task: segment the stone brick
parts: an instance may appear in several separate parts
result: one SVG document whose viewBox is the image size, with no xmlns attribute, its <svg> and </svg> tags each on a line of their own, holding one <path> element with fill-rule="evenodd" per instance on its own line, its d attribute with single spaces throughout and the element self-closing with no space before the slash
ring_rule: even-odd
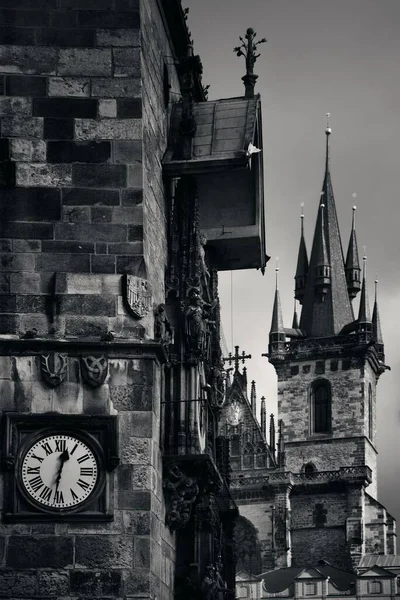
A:
<svg viewBox="0 0 400 600">
<path fill-rule="evenodd" d="M 122 274 L 126 273 L 134 275 L 138 275 L 142 269 L 143 261 L 143 256 L 134 256 L 117 256 L 116 272 Z"/>
<path fill-rule="evenodd" d="M 10 288 L 11 293 L 18 293 L 29 294 L 27 293 L 40 294 L 40 274 L 36 273 L 20 273 L 11 273 Z"/>
<path fill-rule="evenodd" d="M 60 297 L 60 313 L 68 315 L 75 315 L 86 314 L 94 316 L 115 316 L 116 312 L 116 301 L 114 296 L 104 296 L 95 294 L 91 295 L 79 294 L 68 294 Z"/>
<path fill-rule="evenodd" d="M 97 273 L 114 274 L 116 271 L 116 262 L 114 256 L 104 255 L 91 255 L 91 273 Z"/>
<path fill-rule="evenodd" d="M 39 118 L 30 118 L 17 115 L 13 116 L 7 116 L 2 119 L 2 135 L 9 137 L 19 137 L 23 138 L 27 137 L 34 138 L 43 138 L 43 119 Z"/>
<path fill-rule="evenodd" d="M 33 116 L 52 117 L 73 117 L 96 118 L 97 114 L 97 101 L 90 98 L 33 98 Z"/>
<path fill-rule="evenodd" d="M 64 571 L 38 571 L 38 594 L 45 596 L 69 596 L 69 573 Z"/>
<path fill-rule="evenodd" d="M 18 312 L 16 310 L 16 296 L 14 295 L 7 294 L 5 295 L 0 295 L 0 313 Z"/>
<path fill-rule="evenodd" d="M 120 118 L 142 118 L 142 104 L 141 99 L 137 98 L 131 99 L 117 99 L 117 116 Z"/>
<path fill-rule="evenodd" d="M 16 569 L 63 568 L 73 564 L 73 542 L 72 538 L 64 536 L 42 536 L 38 537 L 26 536 L 10 536 L 8 546 L 6 558 L 6 567 Z"/>
<path fill-rule="evenodd" d="M 128 165 L 128 187 L 135 187 L 133 188 L 141 187 L 143 182 L 143 167 L 141 163 L 136 163 L 138 164 Z"/>
<path fill-rule="evenodd" d="M 16 301 L 16 312 L 21 313 L 40 313 L 45 314 L 48 307 L 48 297 L 43 295 L 36 295 L 31 294 L 27 295 L 21 295 L 17 296 Z"/>
<path fill-rule="evenodd" d="M 109 254 L 121 254 L 128 255 L 126 254 L 137 255 L 143 255 L 143 245 L 142 241 L 133 241 L 135 242 L 115 243 L 110 243 L 108 246 L 108 250 Z"/>
<path fill-rule="evenodd" d="M 109 79 L 99 78 L 94 80 L 93 78 L 91 95 L 95 97 L 111 98 L 140 97 L 141 93 L 141 78 L 125 78 Z"/>
<path fill-rule="evenodd" d="M 8 161 L 0 163 L 0 188 L 10 187 L 11 186 L 15 186 L 15 163 Z"/>
<path fill-rule="evenodd" d="M 74 164 L 72 167 L 72 180 L 74 185 L 90 187 L 126 187 L 126 174 L 127 170 L 125 165 L 119 165 L 103 164 L 95 165 L 87 164 L 83 165 L 79 164 Z"/>
<path fill-rule="evenodd" d="M 110 386 L 110 397 L 115 408 L 120 411 L 151 411 L 152 407 L 152 390 L 149 386 L 137 385 L 129 386 Z"/>
<path fill-rule="evenodd" d="M 54 227 L 52 224 L 38 223 L 2 222 L 0 220 L 0 237 L 9 238 L 32 239 L 53 239 L 54 231 Z"/>
<path fill-rule="evenodd" d="M 97 205 L 119 205 L 119 192 L 114 190 L 88 189 L 72 188 L 74 189 L 62 189 L 62 199 L 64 205 L 86 205 L 90 206 Z"/>
<path fill-rule="evenodd" d="M 70 28 L 42 27 L 37 29 L 36 36 L 36 43 L 40 45 L 58 47 L 66 47 L 70 46 L 92 48 L 95 44 L 95 32 L 91 30 L 74 29 Z"/>
<path fill-rule="evenodd" d="M 51 221 L 60 219 L 61 209 L 60 194 L 59 190 L 38 187 L 36 188 L 11 188 L 2 190 L 2 197 L 0 207 L 0 221 Z"/>
<path fill-rule="evenodd" d="M 7 254 L 0 254 L 0 262 L 1 270 L 6 272 L 19 271 L 34 271 L 34 256 L 30 254 L 13 254 L 9 253 Z"/>
<path fill-rule="evenodd" d="M 20 571 L 0 570 L 0 598 L 13 598 L 17 596 L 21 596 L 23 597 L 30 596 L 35 589 L 36 585 L 36 573 L 28 571 Z"/>
<path fill-rule="evenodd" d="M 20 9 L 31 9 L 33 8 L 31 0 L 1 0 L 1 7 L 5 8 Z M 36 10 L 44 9 L 44 10 L 56 8 L 57 4 L 57 0 L 36 0 L 34 7 L 36 8 Z"/>
<path fill-rule="evenodd" d="M 94 242 L 84 242 L 62 241 L 42 241 L 42 249 L 43 253 L 55 253 L 77 254 L 94 253 Z"/>
<path fill-rule="evenodd" d="M 98 46 L 105 46 L 120 47 L 131 46 L 140 47 L 140 30 L 136 29 L 98 29 L 97 32 L 96 42 Z"/>
<path fill-rule="evenodd" d="M 93 535 L 79 536 L 77 534 L 75 545 L 76 550 L 75 555 L 76 564 L 89 569 L 94 568 L 97 570 L 105 568 L 115 568 L 116 564 L 120 568 L 131 568 L 133 564 L 133 541 L 132 536 L 126 536 L 114 535 L 110 536 L 102 535 L 91 536 Z"/>
<path fill-rule="evenodd" d="M 91 210 L 91 221 L 94 223 L 108 222 L 112 222 L 112 207 L 92 207 Z"/>
<path fill-rule="evenodd" d="M 69 163 L 73 162 L 92 163 L 105 163 L 109 160 L 111 153 L 111 143 L 106 141 L 102 142 L 83 142 L 61 141 L 47 142 L 47 160 L 51 163 Z"/>
<path fill-rule="evenodd" d="M 70 28 L 77 28 L 77 11 L 69 10 L 55 10 L 50 13 L 50 17 L 51 21 L 50 22 L 51 26 L 55 27 Z"/>
<path fill-rule="evenodd" d="M 113 58 L 114 76 L 119 77 L 140 77 L 140 48 L 117 48 L 113 50 Z"/>
<path fill-rule="evenodd" d="M 22 163 L 17 165 L 17 175 L 16 177 L 17 185 L 27 187 L 44 186 L 48 187 L 67 186 L 72 185 L 72 170 L 70 165 L 53 165 L 37 163 L 26 164 Z"/>
<path fill-rule="evenodd" d="M 121 191 L 121 201 L 122 205 L 126 206 L 135 205 L 139 204 L 143 202 L 143 188 L 131 188 L 129 189 Z"/>
<path fill-rule="evenodd" d="M 12 240 L 12 248 L 14 252 L 28 252 L 26 253 L 35 252 L 41 252 L 41 241 L 37 240 Z"/>
<path fill-rule="evenodd" d="M 151 459 L 151 451 L 150 440 L 145 438 L 140 438 L 131 436 L 127 434 L 123 435 L 121 433 L 121 459 L 124 464 L 149 464 Z M 110 399 L 111 397 L 111 389 L 110 391 Z"/>
<path fill-rule="evenodd" d="M 17 333 L 20 328 L 20 319 L 19 315 L 4 314 L 0 314 L 0 334 L 8 334 Z M 13 407 L 10 409 L 13 410 Z"/>
<path fill-rule="evenodd" d="M 57 50 L 53 48 L 48 48 L 33 46 L 28 46 L 24 47 L 18 46 L 4 46 L 0 48 L 0 72 L 13 73 L 18 73 L 32 75 L 55 75 L 57 62 Z M 41 13 L 35 13 L 40 16 Z"/>
<path fill-rule="evenodd" d="M 39 27 L 48 24 L 49 20 L 49 15 L 47 14 L 32 10 L 15 10 L 15 6 L 10 9 L 0 9 L 0 22 L 7 25 L 20 26 L 37 26 Z M 32 6 L 28 7 L 32 9 Z"/>
<path fill-rule="evenodd" d="M 83 119 L 76 119 L 75 124 L 75 136 L 77 140 L 104 139 L 108 140 L 123 139 L 141 139 L 142 131 L 142 123 L 140 119 L 126 119 L 122 120 L 112 119 L 105 119 L 98 121 Z"/>
<path fill-rule="evenodd" d="M 10 144 L 8 139 L 0 139 L 0 161 L 5 161 L 9 159 L 10 157 Z"/>
<path fill-rule="evenodd" d="M 51 77 L 50 77 L 48 81 L 48 92 L 49 96 L 70 97 L 86 97 L 90 95 L 90 80 L 86 78 Z"/>
<path fill-rule="evenodd" d="M 116 163 L 127 164 L 135 162 L 142 162 L 142 142 L 137 140 L 131 141 L 113 141 L 114 157 L 114 162 Z"/>
<path fill-rule="evenodd" d="M 32 101 L 30 98 L 20 97 L 5 97 L 0 99 L 0 116 L 7 115 L 12 115 L 17 114 L 20 116 L 24 115 L 27 116 L 32 116 Z"/>
<path fill-rule="evenodd" d="M 150 510 L 151 504 L 151 495 L 149 491 L 127 490 L 118 490 L 118 508 L 126 510 L 140 510 L 138 511 Z"/>
<path fill-rule="evenodd" d="M 104 317 L 105 318 L 96 317 L 92 318 L 88 316 L 83 317 L 66 317 L 65 322 L 65 335 L 86 337 L 93 336 L 101 336 L 108 328 L 108 318 Z"/>
<path fill-rule="evenodd" d="M 4 76 L 2 75 L 0 75 L 0 93 L 1 95 L 4 94 Z"/>
<path fill-rule="evenodd" d="M 72 571 L 70 577 L 71 593 L 81 595 L 91 595 L 95 596 L 100 595 L 109 595 L 118 596 L 122 595 L 121 589 L 122 583 L 122 577 L 120 572 L 116 571 L 97 571 Z"/>
<path fill-rule="evenodd" d="M 63 223 L 55 225 L 56 233 L 56 238 L 60 240 L 67 240 L 86 241 L 89 239 L 95 239 L 98 241 L 104 241 L 108 242 L 115 241 L 126 240 L 127 234 L 126 226 L 122 225 L 104 224 L 64 223 Z"/>
<path fill-rule="evenodd" d="M 49 254 L 41 253 L 37 258 L 37 269 L 40 271 L 48 271 L 53 272 L 57 271 L 74 272 L 90 272 L 90 254 Z"/>
<path fill-rule="evenodd" d="M 59 52 L 59 58 L 57 75 L 88 76 L 111 76 L 112 72 L 112 62 L 111 51 L 107 49 L 77 49 L 61 49 Z"/>
<path fill-rule="evenodd" d="M 103 100 L 99 100 L 99 118 L 113 118 L 117 117 L 117 104 L 116 100 L 112 99 L 107 99 Z"/>
<path fill-rule="evenodd" d="M 90 221 L 90 213 L 88 207 L 70 206 L 64 206 L 62 210 L 63 214 L 63 221 L 72 223 L 77 222 L 82 223 Z"/>
<path fill-rule="evenodd" d="M 83 411 L 85 414 L 94 415 L 109 414 L 109 395 L 107 386 L 101 386 L 95 389 L 86 387 L 83 388 Z M 106 332 L 103 330 L 103 334 Z"/>
<path fill-rule="evenodd" d="M 71 118 L 44 118 L 44 131 L 43 135 L 44 139 L 49 140 L 72 140 L 74 136 L 74 120 Z"/>
<path fill-rule="evenodd" d="M 32 97 L 39 96 L 46 96 L 46 78 L 42 77 L 27 76 L 25 75 L 7 75 L 5 78 L 5 91 L 7 96 L 28 96 Z"/>
<path fill-rule="evenodd" d="M 21 45 L 35 45 L 35 29 L 26 27 L 22 28 L 18 27 L 7 26 L 3 27 L 0 27 L 0 44 Z"/>
<path fill-rule="evenodd" d="M 124 590 L 127 595 L 131 594 L 135 596 L 139 593 L 146 594 L 150 592 L 150 575 L 148 569 L 136 569 L 136 568 L 127 573 L 124 579 Z"/>
<path fill-rule="evenodd" d="M 118 10 L 133 10 L 135 11 L 139 9 L 140 5 L 140 0 L 115 0 L 115 9 Z"/>
<path fill-rule="evenodd" d="M 107 28 L 140 28 L 140 19 L 139 12 L 108 11 L 88 10 L 78 11 L 78 24 L 80 27 Z"/>
<path fill-rule="evenodd" d="M 46 142 L 39 140 L 26 140 L 17 138 L 10 140 L 11 144 L 11 159 L 17 162 L 44 162 L 46 159 Z"/>
</svg>

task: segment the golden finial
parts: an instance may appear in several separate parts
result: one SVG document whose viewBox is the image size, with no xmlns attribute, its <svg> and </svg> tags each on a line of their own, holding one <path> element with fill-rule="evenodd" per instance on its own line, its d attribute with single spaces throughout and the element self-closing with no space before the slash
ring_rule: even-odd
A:
<svg viewBox="0 0 400 600">
<path fill-rule="evenodd" d="M 329 112 L 327 113 L 326 114 L 326 127 L 325 131 L 326 135 L 330 135 L 331 134 L 330 119 L 331 114 Z"/>
</svg>

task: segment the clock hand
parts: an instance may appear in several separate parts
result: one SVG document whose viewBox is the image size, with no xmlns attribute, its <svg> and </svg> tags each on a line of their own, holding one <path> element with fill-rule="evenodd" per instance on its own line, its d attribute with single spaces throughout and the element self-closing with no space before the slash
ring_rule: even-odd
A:
<svg viewBox="0 0 400 600">
<path fill-rule="evenodd" d="M 54 498 L 56 498 L 63 468 L 64 465 L 67 460 L 69 460 L 70 456 L 69 455 L 68 450 L 64 450 L 59 456 L 61 463 L 57 473 L 55 481 L 56 483 L 55 493 Z"/>
</svg>

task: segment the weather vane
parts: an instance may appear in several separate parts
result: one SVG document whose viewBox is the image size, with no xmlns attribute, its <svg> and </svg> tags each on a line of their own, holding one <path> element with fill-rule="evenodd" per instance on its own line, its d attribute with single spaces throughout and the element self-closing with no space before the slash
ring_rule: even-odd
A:
<svg viewBox="0 0 400 600">
<path fill-rule="evenodd" d="M 267 42 L 266 37 L 256 41 L 255 40 L 257 33 L 251 28 L 247 28 L 245 39 L 243 37 L 239 36 L 241 42 L 240 46 L 235 47 L 233 50 L 237 55 L 238 57 L 243 56 L 245 57 L 246 65 L 246 75 L 242 77 L 245 87 L 245 97 L 250 98 L 254 97 L 254 89 L 256 81 L 258 77 L 254 72 L 254 65 L 260 54 L 255 52 L 260 44 Z"/>
</svg>

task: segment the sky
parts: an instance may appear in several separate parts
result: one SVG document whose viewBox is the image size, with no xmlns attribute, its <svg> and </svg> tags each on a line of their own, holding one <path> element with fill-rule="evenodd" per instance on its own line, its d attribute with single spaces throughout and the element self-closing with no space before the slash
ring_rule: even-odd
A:
<svg viewBox="0 0 400 600">
<path fill-rule="evenodd" d="M 182 0 L 190 8 L 188 24 L 193 36 L 195 52 L 202 58 L 204 85 L 210 85 L 209 99 L 244 95 L 241 78 L 245 72 L 244 58 L 237 58 L 233 50 L 248 27 L 256 28 L 259 38 L 266 37 L 269 41 L 259 47 L 261 54 L 254 67 L 259 77 L 256 88 L 262 99 L 267 252 L 271 257 L 264 277 L 256 270 L 220 273 L 220 292 L 224 333 L 229 349 L 235 344 L 253 356 L 247 363 L 249 381 L 256 379 L 258 402 L 263 394 L 267 401 L 267 412 L 276 414 L 277 383 L 274 369 L 261 354 L 267 351 L 275 283 L 275 258 L 279 256 L 279 283 L 285 326 L 290 328 L 293 314 L 293 291 L 300 227 L 300 205 L 304 202 L 306 243 L 310 252 L 324 170 L 326 112 L 331 114 L 330 167 L 344 250 L 346 252 L 350 233 L 352 205 L 357 204 L 356 225 L 360 259 L 366 246 L 370 303 L 372 310 L 375 277 L 379 279 L 379 301 L 387 364 L 392 367 L 379 380 L 377 398 L 379 499 L 400 524 L 400 352 L 400 279 L 398 262 L 400 255 L 400 213 L 398 177 L 400 169 L 400 69 L 398 31 L 400 20 L 400 0 L 245 0 Z M 357 314 L 357 298 L 353 305 Z"/>
</svg>

